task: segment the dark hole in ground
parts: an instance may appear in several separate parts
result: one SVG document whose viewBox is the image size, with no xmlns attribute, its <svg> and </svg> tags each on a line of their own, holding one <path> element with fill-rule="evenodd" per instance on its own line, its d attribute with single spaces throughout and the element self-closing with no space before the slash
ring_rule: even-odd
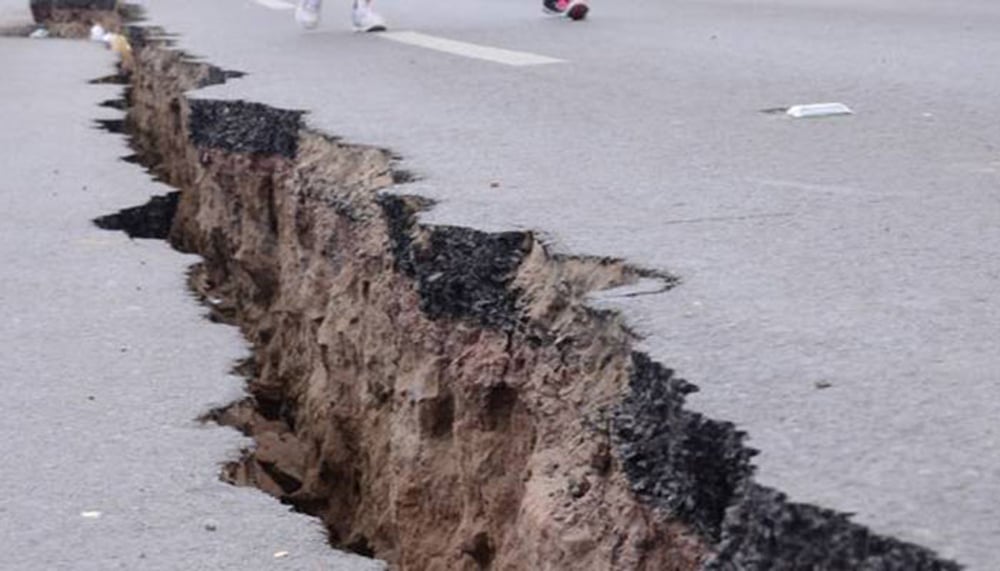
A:
<svg viewBox="0 0 1000 571">
<path fill-rule="evenodd" d="M 475 562 L 480 569 L 489 569 L 495 556 L 495 550 L 489 537 L 485 532 L 480 532 L 474 536 L 470 544 L 465 551 Z"/>
<path fill-rule="evenodd" d="M 265 419 L 273 421 L 281 421 L 288 427 L 289 431 L 294 431 L 296 424 L 295 415 L 291 405 L 288 401 L 281 399 L 270 398 L 264 395 L 257 395 L 254 397 L 257 410 Z"/>
<path fill-rule="evenodd" d="M 164 239 L 168 237 L 177 209 L 180 193 L 175 191 L 165 195 L 152 197 L 145 205 L 124 209 L 115 214 L 100 217 L 93 220 L 94 224 L 105 230 L 123 231 L 131 238 Z"/>
<path fill-rule="evenodd" d="M 286 505 L 305 514 L 320 518 L 322 517 L 323 512 L 329 508 L 329 501 L 324 498 L 308 498 L 304 499 L 297 499 L 293 501 L 286 499 L 282 499 L 281 502 Z"/>
<path fill-rule="evenodd" d="M 108 108 L 124 111 L 126 111 L 128 107 L 128 102 L 123 98 L 116 98 L 103 101 L 98 106 Z"/>
<path fill-rule="evenodd" d="M 493 431 L 506 428 L 509 424 L 511 416 L 518 399 L 517 391 L 506 384 L 502 383 L 489 388 L 485 396 L 485 415 L 484 422 L 486 430 Z"/>
<path fill-rule="evenodd" d="M 256 377 L 258 374 L 258 367 L 256 359 L 252 357 L 246 357 L 236 362 L 232 369 L 233 374 L 249 379 Z"/>
<path fill-rule="evenodd" d="M 274 464 L 269 462 L 257 462 L 260 467 L 282 490 L 286 494 L 293 494 L 302 487 L 302 482 L 295 478 L 285 473 Z"/>
<path fill-rule="evenodd" d="M 376 553 L 368 538 L 364 535 L 360 534 L 353 534 L 349 537 L 345 539 L 341 531 L 337 529 L 334 525 L 328 525 L 328 541 L 331 546 L 337 549 L 348 551 L 362 556 L 372 558 L 376 557 Z M 301 509 L 301 505 L 296 507 Z"/>
<path fill-rule="evenodd" d="M 91 80 L 89 83 L 97 85 L 102 84 L 127 85 L 131 83 L 128 75 L 124 73 L 116 73 Z"/>
<path fill-rule="evenodd" d="M 375 553 L 374 549 L 370 544 L 368 540 L 365 536 L 361 535 L 340 547 L 362 556 L 371 558 L 375 557 Z"/>
<path fill-rule="evenodd" d="M 422 433 L 433 438 L 442 438 L 451 435 L 454 423 L 455 409 L 454 397 L 449 391 L 435 398 L 425 401 L 421 406 L 419 413 L 419 420 Z"/>
<path fill-rule="evenodd" d="M 278 420 L 282 417 L 281 413 L 282 403 L 280 399 L 271 399 L 260 396 L 256 398 L 258 412 L 265 418 L 269 420 Z"/>
<path fill-rule="evenodd" d="M 127 131 L 126 126 L 126 121 L 123 119 L 98 119 L 94 121 L 100 128 L 114 134 L 126 134 Z"/>
<path fill-rule="evenodd" d="M 417 175 L 410 171 L 402 169 L 392 169 L 392 179 L 394 184 L 404 184 L 411 183 L 419 179 Z"/>
</svg>

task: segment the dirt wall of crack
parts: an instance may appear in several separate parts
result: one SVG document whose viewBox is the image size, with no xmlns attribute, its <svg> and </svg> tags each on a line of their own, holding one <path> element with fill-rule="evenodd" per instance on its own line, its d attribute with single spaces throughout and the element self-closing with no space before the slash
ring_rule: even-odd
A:
<svg viewBox="0 0 1000 571">
<path fill-rule="evenodd" d="M 304 129 L 299 114 L 245 102 L 201 101 L 184 97 L 184 91 L 226 77 L 146 39 L 135 51 L 136 68 L 131 78 L 128 129 L 147 166 L 181 190 L 168 239 L 180 250 L 199 253 L 205 261 L 192 270 L 191 283 L 211 307 L 216 319 L 240 326 L 254 347 L 254 357 L 243 365 L 252 399 L 212 414 L 254 436 L 256 445 L 241 462 L 227 467 L 226 477 L 236 483 L 254 485 L 327 522 L 333 544 L 376 556 L 407 569 L 514 569 L 545 568 L 694 569 L 705 553 L 699 538 L 636 500 L 611 455 L 610 410 L 627 379 L 628 334 L 613 315 L 587 311 L 580 302 L 588 290 L 629 282 L 636 272 L 617 261 L 564 259 L 549 255 L 530 233 L 488 234 L 461 228 L 422 227 L 415 220 L 421 200 L 378 194 L 395 180 L 391 155 L 382 149 L 343 144 Z M 112 220 L 138 218 L 129 210 Z"/>
<path fill-rule="evenodd" d="M 209 416 L 252 435 L 257 445 L 223 475 L 236 484 L 254 485 L 327 523 L 332 544 L 382 558 L 401 569 L 957 569 L 924 548 L 873 535 L 841 514 L 795 503 L 753 482 L 752 452 L 734 426 L 686 410 L 683 399 L 696 388 L 632 348 L 636 339 L 617 315 L 587 308 L 586 293 L 632 282 L 643 273 L 615 260 L 553 256 L 530 232 L 490 233 L 418 223 L 425 200 L 385 192 L 398 180 L 391 153 L 378 148 L 346 144 L 306 129 L 300 113 L 243 101 L 206 101 L 186 96 L 187 91 L 234 75 L 184 57 L 149 29 L 132 30 L 134 66 L 129 77 L 126 127 L 142 164 L 178 189 L 167 234 L 173 246 L 204 258 L 191 272 L 190 282 L 217 319 L 240 327 L 254 349 L 242 367 L 251 397 Z M 110 228 L 140 225 L 163 215 L 129 211 L 104 219 Z"/>
<path fill-rule="evenodd" d="M 48 37 L 61 38 L 84 38 L 89 37 L 92 25 L 99 25 L 107 32 L 117 33 L 121 30 L 124 21 L 134 21 L 142 14 L 138 6 L 114 0 L 31 0 L 25 2 L 29 6 L 34 25 L 27 24 L 10 28 L 0 27 L 0 36 L 27 36 L 37 29 L 44 28 Z"/>
</svg>

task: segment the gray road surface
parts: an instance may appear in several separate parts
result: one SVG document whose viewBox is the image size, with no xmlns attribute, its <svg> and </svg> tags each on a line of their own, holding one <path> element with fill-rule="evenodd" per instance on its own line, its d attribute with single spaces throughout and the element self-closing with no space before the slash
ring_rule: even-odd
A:
<svg viewBox="0 0 1000 571">
<path fill-rule="evenodd" d="M 217 480 L 219 466 L 247 443 L 233 431 L 194 422 L 197 415 L 240 396 L 242 382 L 227 371 L 246 350 L 236 329 L 210 324 L 184 286 L 184 270 L 195 259 L 175 252 L 159 241 L 129 241 L 123 234 L 101 231 L 89 223 L 92 218 L 144 202 L 150 195 L 170 190 L 149 180 L 138 168 L 116 159 L 129 153 L 124 140 L 95 129 L 94 117 L 114 117 L 116 112 L 96 107 L 99 101 L 119 96 L 119 87 L 87 85 L 85 81 L 111 72 L 112 56 L 94 43 L 0 39 L 0 265 L 0 400 L 5 407 L 0 419 L 0 569 L 9 570 L 295 570 L 332 569 L 358 571 L 382 567 L 329 549 L 321 525 L 253 489 L 236 489 Z"/>
<path fill-rule="evenodd" d="M 224 67 L 247 71 L 250 77 L 201 93 L 208 97 L 238 97 L 310 111 L 312 126 L 356 141 L 392 147 L 425 179 L 407 189 L 442 200 L 428 220 L 492 229 L 536 228 L 566 252 L 617 256 L 680 275 L 684 284 L 668 294 L 622 300 L 620 304 L 642 331 L 652 354 L 703 388 L 692 404 L 713 417 L 738 422 L 759 449 L 760 482 L 788 491 L 792 499 L 848 511 L 876 530 L 923 544 L 979 570 L 995 570 L 1000 559 L 1000 309 L 1000 189 L 996 94 L 1000 88 L 1000 4 L 989 0 L 594 0 L 593 20 L 579 25 L 541 17 L 536 0 L 379 0 L 394 28 L 566 60 L 555 65 L 512 67 L 348 32 L 348 3 L 329 1 L 322 29 L 303 35 L 285 12 L 248 0 L 153 0 L 150 21 L 181 35 L 181 47 Z M 842 101 L 857 110 L 855 117 L 798 122 L 759 110 L 820 101 Z"/>
<path fill-rule="evenodd" d="M 288 13 L 248 0 L 151 0 L 151 21 L 181 35 L 182 48 L 252 76 L 200 94 L 213 97 L 240 97 L 312 111 L 311 125 L 352 140 L 393 147 L 425 180 L 406 189 L 443 200 L 428 219 L 490 229 L 535 228 L 566 252 L 617 256 L 678 274 L 685 282 L 671 293 L 617 301 L 645 334 L 650 352 L 703 388 L 692 404 L 715 418 L 732 420 L 750 432 L 764 483 L 788 491 L 793 499 L 849 511 L 874 529 L 931 547 L 978 570 L 994 570 L 1000 557 L 1000 404 L 998 320 L 1000 173 L 995 98 L 1000 83 L 1000 6 L 989 0 L 596 0 L 592 21 L 576 24 L 541 18 L 535 0 L 380 0 L 380 7 L 397 29 L 564 59 L 565 63 L 517 68 L 348 33 L 347 2 L 327 1 L 327 21 L 317 33 L 302 34 Z M 80 169 L 64 179 L 7 154 L 3 169 L 34 188 L 80 183 L 85 168 L 130 180 L 127 190 L 111 183 L 101 198 L 63 188 L 58 201 L 42 192 L 12 203 L 9 176 L 0 185 L 8 220 L 1 228 L 5 269 L 1 338 L 18 381 L 2 384 L 15 418 L 4 418 L 4 430 L 33 445 L 32 462 L 15 455 L 0 473 L 10 492 L 3 509 L 17 512 L 16 558 L 46 551 L 28 538 L 81 546 L 103 536 L 91 556 L 115 556 L 107 535 L 85 525 L 114 526 L 116 536 L 148 526 L 154 530 L 119 552 L 132 557 L 153 545 L 208 558 L 248 533 L 231 520 L 206 537 L 197 522 L 221 505 L 256 503 L 262 518 L 278 517 L 267 499 L 215 485 L 213 464 L 235 447 L 232 435 L 184 424 L 208 402 L 220 402 L 239 384 L 224 373 L 239 344 L 226 329 L 197 326 L 197 309 L 184 298 L 180 275 L 185 261 L 157 245 L 135 244 L 87 228 L 86 218 L 136 201 L 134 172 L 112 161 L 116 153 L 85 128 L 98 96 L 75 83 L 99 57 L 78 47 L 53 59 L 69 67 L 61 77 L 23 70 L 16 77 L 7 42 L 0 49 L 4 149 L 29 149 L 24 133 L 38 134 L 41 154 Z M 846 102 L 858 115 L 837 120 L 793 121 L 760 109 L 827 100 Z M 164 406 L 125 423 L 120 406 L 99 407 L 111 396 Z M 259 532 L 252 557 L 268 558 L 289 536 Z M 92 379 L 114 372 L 130 391 L 108 389 L 81 403 L 102 386 Z M 165 458 L 153 477 L 138 469 L 150 449 Z M 143 524 L 137 506 L 152 506 L 169 524 Z M 10 76 L 31 85 L 32 98 L 14 101 Z M 50 129 L 25 107 L 51 104 Z M 32 294 L 38 305 L 11 304 L 9 291 Z M 80 97 L 47 100 L 40 95 L 80 88 Z M 92 414 L 101 431 L 80 430 L 81 414 Z M 109 516 L 82 522 L 79 511 L 102 508 Z M 28 392 L 18 386 L 49 380 L 47 392 Z M 55 125 L 76 129 L 54 144 Z M 136 482 L 158 477 L 155 496 Z M 153 311 L 159 317 L 145 320 L 124 311 Z M 30 535 L 33 520 L 54 533 Z M 184 353 L 191 372 L 177 368 L 176 355 Z M 45 420 L 59 413 L 69 429 Z M 137 511 L 114 517 L 116 504 Z M 129 492 L 100 495 L 115 485 Z M 178 543 L 157 542 L 167 533 Z"/>
</svg>

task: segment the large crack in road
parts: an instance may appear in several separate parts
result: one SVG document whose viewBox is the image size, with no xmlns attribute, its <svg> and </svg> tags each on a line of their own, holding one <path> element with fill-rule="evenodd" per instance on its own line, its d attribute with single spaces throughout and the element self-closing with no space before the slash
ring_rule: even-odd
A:
<svg viewBox="0 0 1000 571">
<path fill-rule="evenodd" d="M 745 436 L 729 423 L 709 419 L 685 408 L 685 396 L 697 388 L 633 349 L 637 339 L 617 314 L 587 307 L 586 294 L 654 275 L 616 260 L 555 256 L 529 232 L 491 233 L 419 223 L 428 201 L 391 192 L 408 175 L 395 171 L 393 154 L 383 149 L 347 144 L 307 129 L 300 113 L 250 102 L 198 100 L 185 93 L 238 76 L 184 56 L 154 28 L 128 28 L 134 61 L 127 78 L 125 128 L 137 153 L 136 160 L 179 192 L 97 220 L 98 225 L 140 237 L 167 238 L 177 249 L 202 256 L 189 281 L 217 319 L 239 327 L 253 347 L 253 358 L 242 365 L 251 397 L 208 416 L 252 435 L 257 445 L 223 472 L 228 481 L 255 486 L 324 521 L 334 545 L 378 557 L 405 569 L 839 569 L 930 570 L 959 568 L 924 548 L 871 533 L 844 514 L 787 501 L 781 493 L 756 484 Z"/>
</svg>

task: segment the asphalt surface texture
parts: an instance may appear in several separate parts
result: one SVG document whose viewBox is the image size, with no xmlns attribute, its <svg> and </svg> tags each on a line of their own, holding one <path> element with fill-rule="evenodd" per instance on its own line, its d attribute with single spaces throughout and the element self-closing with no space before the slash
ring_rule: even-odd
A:
<svg viewBox="0 0 1000 571">
<path fill-rule="evenodd" d="M 349 140 L 392 148 L 422 180 L 399 189 L 439 200 L 425 220 L 489 230 L 532 229 L 562 252 L 623 257 L 640 266 L 672 272 L 683 281 L 668 293 L 599 299 L 622 310 L 646 338 L 642 348 L 701 388 L 690 406 L 749 432 L 761 483 L 785 491 L 791 499 L 848 512 L 873 530 L 926 546 L 973 569 L 994 570 L 1000 557 L 1000 385 L 1000 299 L 1000 223 L 1000 143 L 993 100 L 1000 85 L 1000 5 L 986 0 L 676 0 L 595 0 L 590 20 L 578 24 L 542 16 L 538 3 L 525 0 L 379 0 L 391 30 L 419 32 L 425 36 L 352 34 L 348 2 L 327 2 L 322 27 L 303 33 L 279 0 L 147 1 L 149 22 L 177 35 L 179 48 L 248 77 L 196 93 L 196 97 L 245 99 L 308 112 L 309 126 Z M 797 121 L 773 110 L 799 103 L 844 102 L 856 112 L 853 116 Z M 443 39 L 519 52 L 493 61 L 467 45 L 448 45 L 453 54 L 427 48 Z"/>
<path fill-rule="evenodd" d="M 228 371 L 247 349 L 235 328 L 211 324 L 185 285 L 185 270 L 196 258 L 176 253 L 160 240 L 129 240 L 123 233 L 98 230 L 90 220 L 171 190 L 119 158 L 130 153 L 124 138 L 97 129 L 96 118 L 120 118 L 120 113 L 97 104 L 121 95 L 120 85 L 88 85 L 86 81 L 112 72 L 113 55 L 96 44 L 67 41 L 0 38 L 0 213 L 0 259 L 4 268 L 0 291 L 0 398 L 3 402 L 0 516 L 0 570 L 165 570 L 332 569 L 358 571 L 382 569 L 381 564 L 331 550 L 322 525 L 254 489 L 231 487 L 217 479 L 221 465 L 249 442 L 233 430 L 196 421 L 201 414 L 241 397 L 243 380 Z M 13 7 L 0 11 L 9 20 L 19 16 Z"/>
</svg>

